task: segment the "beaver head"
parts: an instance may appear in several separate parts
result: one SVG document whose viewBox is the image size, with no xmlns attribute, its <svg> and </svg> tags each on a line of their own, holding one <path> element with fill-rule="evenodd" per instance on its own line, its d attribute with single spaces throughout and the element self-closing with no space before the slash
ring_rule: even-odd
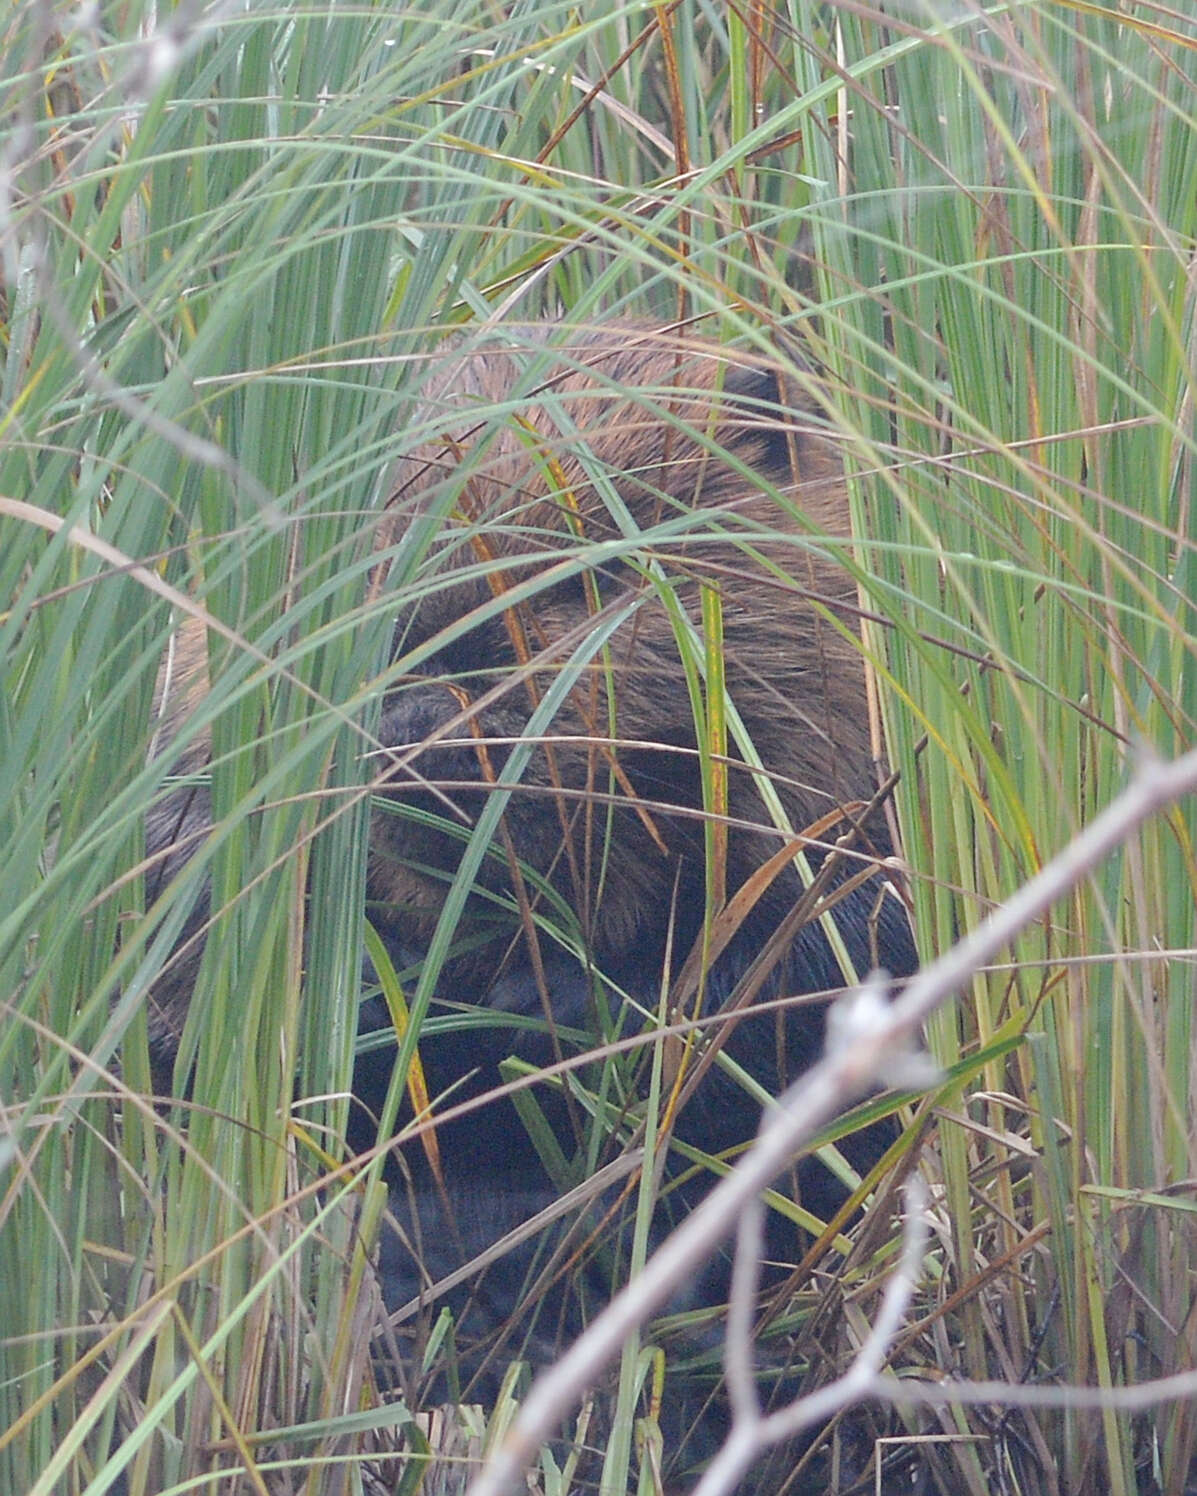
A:
<svg viewBox="0 0 1197 1496">
<path fill-rule="evenodd" d="M 421 390 L 423 438 L 396 463 L 382 539 L 388 570 L 374 579 L 401 599 L 394 630 L 395 659 L 402 672 L 383 707 L 381 790 L 403 814 L 375 814 L 368 888 L 378 920 L 407 948 L 427 944 L 472 828 L 491 796 L 505 797 L 499 833 L 474 875 L 475 894 L 458 929 L 467 968 L 488 970 L 541 907 L 556 901 L 577 915 L 583 940 L 602 962 L 655 948 L 668 930 L 692 938 L 717 880 L 716 906 L 782 846 L 778 822 L 797 832 L 834 823 L 836 810 L 872 795 L 873 773 L 862 663 L 853 635 L 856 585 L 842 562 L 850 518 L 840 453 L 814 402 L 781 363 L 697 339 L 626 325 L 581 334 L 543 326 L 494 342 L 462 342 L 440 351 Z M 702 815 L 714 810 L 728 831 L 711 858 Z M 793 904 L 793 874 L 777 878 L 766 902 Z"/>
</svg>

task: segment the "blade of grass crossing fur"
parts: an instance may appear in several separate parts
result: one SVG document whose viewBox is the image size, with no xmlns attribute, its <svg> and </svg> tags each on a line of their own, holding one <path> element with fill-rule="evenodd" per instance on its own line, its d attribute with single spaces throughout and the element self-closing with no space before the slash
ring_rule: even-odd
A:
<svg viewBox="0 0 1197 1496">
<path fill-rule="evenodd" d="M 616 1496 L 628 1490 L 637 1405 L 645 1370 L 641 1346 L 642 1335 L 638 1332 L 628 1336 L 622 1349 L 615 1412 L 600 1481 L 600 1496 Z M 649 1252 L 649 1232 L 656 1199 L 656 1154 L 659 1122 L 664 1122 L 664 1073 L 665 1045 L 655 1044 L 652 1050 L 649 1087 L 646 1099 L 644 1139 L 644 1162 L 639 1175 L 635 1219 L 625 1281 L 633 1281 L 642 1268 Z M 668 984 L 663 980 L 657 1019 L 662 1025 L 668 1021 Z"/>
<path fill-rule="evenodd" d="M 380 1118 L 380 1135 L 393 1132 L 408 1066 L 462 910 L 481 862 L 493 840 L 497 826 L 513 788 L 518 785 L 538 737 L 549 728 L 562 699 L 575 687 L 591 660 L 633 610 L 620 609 L 605 622 L 569 657 L 529 718 L 527 736 L 514 745 L 471 832 L 422 966 L 419 980 L 411 998 L 408 1028 L 397 1054 L 394 1076 Z M 380 1171 L 383 1160 L 381 1155 L 372 1168 Z"/>
</svg>

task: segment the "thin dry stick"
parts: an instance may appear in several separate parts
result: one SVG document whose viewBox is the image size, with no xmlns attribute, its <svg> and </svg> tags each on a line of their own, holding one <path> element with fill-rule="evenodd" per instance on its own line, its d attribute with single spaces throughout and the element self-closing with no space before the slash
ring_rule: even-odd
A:
<svg viewBox="0 0 1197 1496">
<path fill-rule="evenodd" d="M 1145 756 L 1127 789 L 1029 882 L 947 953 L 914 977 L 899 1000 L 857 1027 L 852 1042 L 840 1045 L 785 1093 L 752 1149 L 680 1226 L 560 1360 L 538 1378 L 506 1436 L 471 1485 L 467 1496 L 502 1496 L 514 1489 L 540 1446 L 618 1352 L 622 1344 L 716 1248 L 760 1191 L 784 1170 L 797 1150 L 830 1118 L 869 1087 L 903 1079 L 911 1074 L 911 1050 L 929 1013 L 953 995 L 1021 931 L 1084 878 L 1156 811 L 1197 789 L 1197 750 L 1169 763 Z M 1157 1396 L 1145 1384 L 1121 1392 L 1162 1402 L 1176 1396 L 1175 1378 L 1156 1383 Z M 1002 1401 L 1006 1394 L 1001 1385 L 985 1389 L 985 1401 Z M 935 1401 L 948 1401 L 962 1389 L 938 1388 Z M 1098 1396 L 1075 1388 L 1054 1390 L 1075 1397 Z M 1018 1400 L 1019 1389 L 1009 1388 L 1009 1401 Z"/>
<path fill-rule="evenodd" d="M 923 1181 L 915 1174 L 904 1187 L 906 1213 L 903 1250 L 899 1264 L 888 1281 L 874 1326 L 844 1375 L 815 1392 L 795 1400 L 765 1417 L 761 1414 L 752 1371 L 751 1340 L 752 1301 L 729 1304 L 726 1361 L 733 1420 L 731 1431 L 694 1491 L 693 1496 L 727 1496 L 758 1454 L 873 1393 L 892 1340 L 899 1330 L 921 1274 L 920 1267 L 928 1236 L 926 1216 L 927 1196 Z M 750 1251 L 758 1264 L 763 1244 L 763 1209 L 755 1203 L 756 1225 L 742 1221 L 737 1240 L 737 1256 L 733 1290 L 749 1285 L 748 1273 L 739 1274 L 742 1256 Z M 751 1286 L 754 1294 L 756 1274 L 753 1270 Z"/>
</svg>

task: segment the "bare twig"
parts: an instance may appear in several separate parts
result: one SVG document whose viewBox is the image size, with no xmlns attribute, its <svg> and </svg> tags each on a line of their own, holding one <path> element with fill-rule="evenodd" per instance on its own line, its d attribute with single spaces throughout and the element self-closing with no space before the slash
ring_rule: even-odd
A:
<svg viewBox="0 0 1197 1496">
<path fill-rule="evenodd" d="M 765 1210 L 762 1199 L 758 1196 L 749 1203 L 743 1212 L 738 1228 L 728 1307 L 725 1350 L 725 1363 L 728 1391 L 735 1424 L 760 1421 L 761 1411 L 754 1370 L 753 1348 L 757 1290 L 764 1247 Z"/>
<path fill-rule="evenodd" d="M 696 1487 L 693 1496 L 727 1496 L 755 1458 L 766 1449 L 787 1440 L 839 1410 L 875 1393 L 880 1371 L 892 1341 L 900 1327 L 920 1276 L 920 1265 L 928 1235 L 925 1215 L 927 1202 L 925 1185 L 917 1175 L 911 1176 L 904 1189 L 906 1215 L 903 1252 L 897 1268 L 888 1280 L 878 1316 L 870 1333 L 844 1376 L 766 1416 L 761 1415 L 755 1391 L 734 1385 L 746 1372 L 752 1385 L 750 1335 L 740 1344 L 736 1343 L 744 1313 L 734 1316 L 740 1322 L 733 1336 L 733 1304 L 729 1308 L 726 1364 L 734 1421 L 728 1437 Z M 737 1247 L 737 1269 L 746 1234 L 741 1230 Z M 755 1214 L 764 1215 L 759 1202 L 755 1202 Z M 759 1257 L 760 1236 L 753 1247 Z"/>
<path fill-rule="evenodd" d="M 1197 750 L 1169 763 L 1144 757 L 1127 789 L 1027 884 L 942 957 L 919 973 L 889 1009 L 875 1012 L 787 1092 L 766 1123 L 756 1144 L 648 1261 L 642 1273 L 619 1294 L 557 1364 L 538 1379 L 505 1438 L 469 1488 L 469 1496 L 505 1496 L 565 1414 L 615 1356 L 625 1339 L 672 1295 L 677 1285 L 711 1254 L 760 1193 L 787 1166 L 797 1149 L 840 1109 L 875 1084 L 907 1081 L 915 1069 L 911 1050 L 927 1017 L 961 988 L 975 972 L 1093 870 L 1155 812 L 1197 789 Z M 909 1401 L 1020 1401 L 1032 1390 L 1041 1400 L 1107 1406 L 1114 1395 L 1120 1406 L 1163 1401 L 1179 1396 L 1176 1377 L 1111 1394 L 1083 1389 L 1026 1389 L 986 1383 L 970 1397 L 963 1386 L 900 1390 Z M 899 1275 L 866 1346 L 851 1371 L 853 1397 L 867 1393 L 895 1400 L 899 1391 L 879 1377 L 863 1356 L 876 1350 L 880 1330 L 888 1333 L 891 1308 L 907 1291 Z M 831 1387 L 774 1416 L 804 1419 Z M 752 1416 L 741 1393 L 736 1393 L 742 1416 Z M 743 1347 L 732 1353 L 741 1357 L 735 1376 L 743 1376 Z M 844 1380 L 834 1386 L 842 1400 Z"/>
</svg>

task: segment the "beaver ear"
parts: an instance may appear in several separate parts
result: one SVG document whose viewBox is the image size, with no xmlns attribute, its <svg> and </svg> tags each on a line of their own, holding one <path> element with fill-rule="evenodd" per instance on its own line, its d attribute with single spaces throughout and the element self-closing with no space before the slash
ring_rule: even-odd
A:
<svg viewBox="0 0 1197 1496">
<path fill-rule="evenodd" d="M 782 358 L 776 363 L 728 363 L 723 381 L 723 394 L 735 403 L 740 404 L 748 425 L 763 444 L 763 454 L 755 460 L 782 473 L 790 468 L 795 447 L 823 425 L 822 412 L 818 402 L 810 393 L 803 376 L 814 372 L 790 335 L 775 333 L 774 340 Z"/>
<path fill-rule="evenodd" d="M 774 408 L 782 411 L 813 410 L 817 407 L 806 390 L 802 375 L 814 375 L 814 366 L 804 354 L 798 341 L 792 334 L 774 329 L 772 337 L 778 356 L 777 362 L 752 361 L 752 354 L 742 362 L 729 362 L 724 375 L 723 388 L 727 395 L 762 408 Z"/>
<path fill-rule="evenodd" d="M 776 350 L 780 367 L 790 369 L 799 374 L 813 375 L 816 371 L 816 363 L 812 360 L 801 339 L 788 329 L 773 328 L 771 332 L 771 340 Z"/>
<path fill-rule="evenodd" d="M 762 413 L 785 406 L 782 371 L 773 365 L 728 363 L 721 383 L 724 396 L 737 403 L 742 403 Z"/>
</svg>

